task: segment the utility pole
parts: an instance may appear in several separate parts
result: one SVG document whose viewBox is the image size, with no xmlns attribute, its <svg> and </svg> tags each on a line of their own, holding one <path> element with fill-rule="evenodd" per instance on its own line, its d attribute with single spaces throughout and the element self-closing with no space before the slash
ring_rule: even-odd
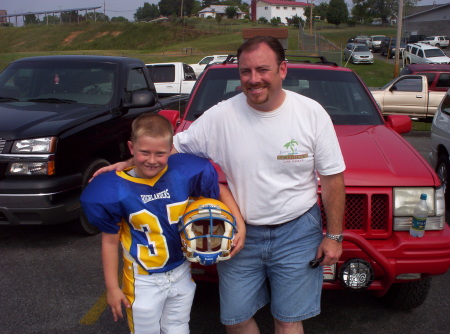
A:
<svg viewBox="0 0 450 334">
<path fill-rule="evenodd" d="M 312 11 L 313 7 L 312 9 L 313 5 L 313 0 L 311 0 L 310 7 L 310 18 L 309 27 L 311 37 L 312 35 L 312 15 L 313 9 Z"/>
<path fill-rule="evenodd" d="M 403 0 L 399 0 L 398 12 L 397 19 L 397 35 L 396 42 L 395 63 L 394 74 L 394 78 L 398 76 L 399 72 L 399 64 L 400 48 L 400 44 L 402 36 L 403 15 Z"/>
</svg>

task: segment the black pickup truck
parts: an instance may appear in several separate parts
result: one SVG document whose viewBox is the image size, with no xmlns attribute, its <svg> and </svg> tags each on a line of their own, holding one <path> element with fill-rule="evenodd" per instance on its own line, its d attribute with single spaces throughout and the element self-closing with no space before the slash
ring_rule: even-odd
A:
<svg viewBox="0 0 450 334">
<path fill-rule="evenodd" d="M 96 170 L 105 165 L 126 159 L 130 156 L 126 143 L 130 136 L 131 122 L 140 114 L 168 109 L 183 111 L 187 100 L 188 96 L 174 96 L 159 100 L 154 85 L 143 62 L 137 59 L 122 57 L 84 56 L 49 56 L 25 58 L 12 62 L 0 75 L 0 225 L 56 224 L 74 222 L 85 233 L 92 234 L 98 231 L 84 218 L 79 202 L 79 196 L 83 188 Z"/>
</svg>

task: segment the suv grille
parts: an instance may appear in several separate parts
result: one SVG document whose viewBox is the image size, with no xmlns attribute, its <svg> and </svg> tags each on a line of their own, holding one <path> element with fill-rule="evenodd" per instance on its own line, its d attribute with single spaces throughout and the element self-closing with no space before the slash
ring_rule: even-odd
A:
<svg viewBox="0 0 450 334">
<path fill-rule="evenodd" d="M 351 230 L 367 238 L 382 238 L 386 237 L 390 234 L 389 221 L 389 214 L 390 210 L 389 199 L 389 194 L 372 194 L 346 194 L 345 225 L 345 230 Z M 326 227 L 326 218 L 324 212 L 323 206 L 319 197 L 319 202 L 322 213 L 322 219 L 324 230 Z"/>
<path fill-rule="evenodd" d="M 6 140 L 5 140 L 1 138 L 0 139 L 0 154 L 3 153 L 4 145 L 5 147 Z"/>
</svg>

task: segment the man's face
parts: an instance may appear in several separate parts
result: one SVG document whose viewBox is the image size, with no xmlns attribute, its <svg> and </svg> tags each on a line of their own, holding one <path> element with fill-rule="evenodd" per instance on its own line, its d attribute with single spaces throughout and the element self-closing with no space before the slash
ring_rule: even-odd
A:
<svg viewBox="0 0 450 334">
<path fill-rule="evenodd" d="M 282 89 L 282 80 L 286 77 L 287 71 L 287 67 L 284 61 L 278 66 L 275 53 L 269 46 L 262 42 L 255 50 L 250 50 L 242 52 L 239 58 L 239 69 L 241 84 L 244 93 L 250 106 L 260 111 L 271 111 L 276 109 L 283 103 L 285 95 Z"/>
<path fill-rule="evenodd" d="M 156 138 L 143 135 L 137 138 L 138 139 L 134 142 L 129 141 L 128 144 L 131 154 L 134 155 L 134 160 L 136 167 L 136 174 L 141 178 L 151 178 L 155 176 L 167 166 L 167 162 L 171 152 L 172 146 L 167 138 L 160 137 Z"/>
</svg>

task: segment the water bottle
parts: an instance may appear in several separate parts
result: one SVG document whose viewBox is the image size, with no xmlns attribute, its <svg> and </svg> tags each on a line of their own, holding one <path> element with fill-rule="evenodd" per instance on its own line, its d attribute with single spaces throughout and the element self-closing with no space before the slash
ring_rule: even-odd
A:
<svg viewBox="0 0 450 334">
<path fill-rule="evenodd" d="M 410 235 L 414 237 L 421 237 L 425 234 L 425 229 L 426 221 L 428 213 L 428 208 L 426 200 L 428 196 L 425 194 L 421 194 L 420 199 L 416 206 L 415 206 L 411 225 L 410 230 Z"/>
</svg>

